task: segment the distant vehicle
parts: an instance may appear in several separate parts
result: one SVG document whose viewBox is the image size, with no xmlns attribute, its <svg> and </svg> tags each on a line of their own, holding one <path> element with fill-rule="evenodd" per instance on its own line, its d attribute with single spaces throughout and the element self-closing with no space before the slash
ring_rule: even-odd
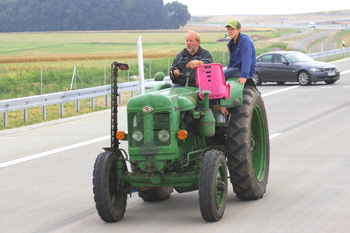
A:
<svg viewBox="0 0 350 233">
<path fill-rule="evenodd" d="M 228 42 L 230 40 L 230 36 L 229 38 L 228 34 L 224 34 L 223 36 L 222 34 L 222 37 L 215 41 L 218 42 Z"/>
<path fill-rule="evenodd" d="M 316 26 L 314 22 L 310 22 L 309 25 L 311 28 L 315 28 Z"/>
<path fill-rule="evenodd" d="M 328 84 L 334 84 L 340 77 L 340 72 L 337 66 L 328 63 L 316 61 L 304 53 L 296 51 L 277 51 L 273 52 L 268 52 L 257 57 L 256 69 L 256 73 L 253 78 L 256 85 L 260 85 L 266 82 L 276 82 L 281 85 L 287 82 L 298 82 L 302 85 L 309 85 L 316 82 L 323 81 Z"/>
<path fill-rule="evenodd" d="M 231 39 L 229 37 L 227 38 L 221 38 L 215 41 L 218 42 L 227 42 Z"/>
</svg>

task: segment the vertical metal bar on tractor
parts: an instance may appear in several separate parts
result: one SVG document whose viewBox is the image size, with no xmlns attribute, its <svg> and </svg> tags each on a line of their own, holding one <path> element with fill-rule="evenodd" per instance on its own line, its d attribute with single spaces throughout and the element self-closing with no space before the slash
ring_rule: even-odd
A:
<svg viewBox="0 0 350 233">
<path fill-rule="evenodd" d="M 117 63 L 113 62 L 111 65 L 111 114 L 111 148 L 119 148 L 119 141 L 116 137 L 116 133 L 118 130 L 118 121 L 117 117 L 118 113 L 118 102 L 117 98 L 119 94 L 118 93 L 118 87 L 117 83 L 118 71 Z"/>
</svg>

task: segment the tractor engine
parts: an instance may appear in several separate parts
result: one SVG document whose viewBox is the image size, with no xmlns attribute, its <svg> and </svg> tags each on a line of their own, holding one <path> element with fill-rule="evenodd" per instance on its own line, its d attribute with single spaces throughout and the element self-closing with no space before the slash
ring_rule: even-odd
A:
<svg viewBox="0 0 350 233">
<path fill-rule="evenodd" d="M 186 163 L 180 163 L 186 160 L 187 153 L 205 147 L 201 128 L 207 128 L 207 125 L 201 124 L 205 114 L 202 104 L 198 97 L 198 89 L 194 88 L 171 88 L 132 98 L 128 103 L 127 108 L 128 134 L 128 138 L 130 162 L 137 168 L 144 172 L 162 172 L 178 171 L 185 168 Z M 212 130 L 214 133 L 214 126 Z"/>
</svg>

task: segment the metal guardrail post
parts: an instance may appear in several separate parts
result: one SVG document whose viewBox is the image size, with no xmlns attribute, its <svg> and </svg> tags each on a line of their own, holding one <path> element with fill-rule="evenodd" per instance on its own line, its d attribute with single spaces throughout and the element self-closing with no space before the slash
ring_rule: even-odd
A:
<svg viewBox="0 0 350 233">
<path fill-rule="evenodd" d="M 46 111 L 46 106 L 42 106 L 42 118 L 45 119 L 46 119 L 47 116 Z"/>
<path fill-rule="evenodd" d="M 80 100 L 76 100 L 76 111 L 79 112 L 80 110 Z"/>
<path fill-rule="evenodd" d="M 64 116 L 64 103 L 60 103 L 59 107 L 60 109 L 60 116 Z"/>
<path fill-rule="evenodd" d="M 25 124 L 28 120 L 28 109 L 24 109 L 23 112 L 23 117 Z"/>
<path fill-rule="evenodd" d="M 118 103 L 121 104 L 122 104 L 122 92 L 121 94 L 120 92 L 119 96 L 118 100 L 119 99 Z"/>
<path fill-rule="evenodd" d="M 6 112 L 4 113 L 3 114 L 3 126 L 6 127 L 7 127 L 8 123 L 8 117 Z"/>
<path fill-rule="evenodd" d="M 94 109 L 95 109 L 95 102 L 93 96 L 91 99 L 91 108 Z"/>
<path fill-rule="evenodd" d="M 108 105 L 108 95 L 105 95 L 105 107 L 109 106 Z"/>
</svg>

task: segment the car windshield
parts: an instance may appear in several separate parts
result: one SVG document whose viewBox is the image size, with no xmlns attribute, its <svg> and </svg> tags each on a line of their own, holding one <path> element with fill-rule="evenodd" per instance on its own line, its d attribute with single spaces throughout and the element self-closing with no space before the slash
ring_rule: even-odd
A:
<svg viewBox="0 0 350 233">
<path fill-rule="evenodd" d="M 289 53 L 291 54 L 287 54 L 286 57 L 289 58 L 287 59 L 293 63 L 296 62 L 313 62 L 314 60 L 312 58 L 307 55 L 303 53 Z"/>
</svg>

